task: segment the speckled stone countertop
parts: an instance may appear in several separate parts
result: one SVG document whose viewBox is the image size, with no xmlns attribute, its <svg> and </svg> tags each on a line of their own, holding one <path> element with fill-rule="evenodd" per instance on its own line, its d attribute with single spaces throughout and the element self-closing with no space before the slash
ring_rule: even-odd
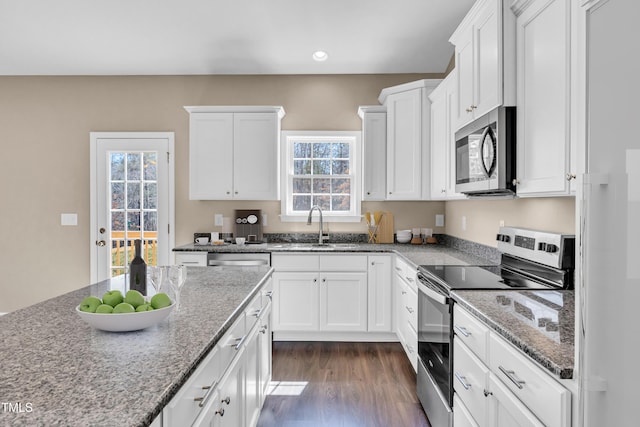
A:
<svg viewBox="0 0 640 427">
<path fill-rule="evenodd" d="M 107 280 L 5 315 L 0 318 L 0 401 L 20 405 L 21 413 L 0 409 L 0 426 L 6 426 L 145 426 L 150 424 L 183 384 L 198 364 L 218 341 L 266 281 L 272 271 L 271 267 L 225 268 L 190 267 L 182 290 L 180 307 L 161 323 L 141 331 L 118 333 L 105 332 L 91 328 L 75 313 L 75 308 L 84 297 L 91 295 L 101 296 L 109 289 L 124 289 L 124 280 Z"/>
<path fill-rule="evenodd" d="M 333 247 L 318 247 L 311 244 L 289 243 L 262 243 L 239 245 L 234 244 L 220 245 L 202 245 L 188 244 L 175 248 L 174 251 L 199 252 L 203 251 L 208 252 L 233 253 L 241 252 L 248 253 L 261 253 L 268 252 L 272 253 L 287 252 L 319 252 L 324 253 L 347 252 L 370 252 L 393 253 L 399 254 L 415 267 L 422 265 L 486 265 L 494 263 L 478 256 L 442 245 L 380 244 L 356 243 L 350 244 L 338 243 Z"/>
<path fill-rule="evenodd" d="M 547 290 L 538 291 L 494 290 L 471 291 L 460 290 L 450 292 L 455 301 L 475 315 L 488 326 L 540 364 L 559 379 L 572 379 L 574 367 L 575 317 L 574 292 Z M 555 318 L 548 321 L 538 322 L 537 316 L 552 317 L 555 312 Z"/>
</svg>

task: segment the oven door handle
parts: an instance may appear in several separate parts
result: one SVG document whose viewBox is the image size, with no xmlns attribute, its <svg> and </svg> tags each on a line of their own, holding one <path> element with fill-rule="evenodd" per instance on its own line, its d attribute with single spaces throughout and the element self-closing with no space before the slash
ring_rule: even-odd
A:
<svg viewBox="0 0 640 427">
<path fill-rule="evenodd" d="M 429 287 L 422 283 L 420 283 L 419 290 L 425 294 L 428 297 L 436 301 L 440 304 L 444 305 L 447 304 L 447 297 L 429 288 Z"/>
</svg>

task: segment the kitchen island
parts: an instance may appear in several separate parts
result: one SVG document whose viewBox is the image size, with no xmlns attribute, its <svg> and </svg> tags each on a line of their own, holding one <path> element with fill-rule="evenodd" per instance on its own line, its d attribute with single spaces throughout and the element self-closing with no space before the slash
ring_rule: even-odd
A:
<svg viewBox="0 0 640 427">
<path fill-rule="evenodd" d="M 75 308 L 84 297 L 91 295 L 100 297 L 109 289 L 124 289 L 124 280 L 119 278 L 103 281 L 0 317 L 0 403 L 0 425 L 50 426 L 54 425 L 77 426 L 97 425 L 104 426 L 147 426 L 154 420 L 249 303 L 267 281 L 273 271 L 270 267 L 234 268 L 208 268 L 190 267 L 181 294 L 181 305 L 167 319 L 145 330 L 121 333 L 106 332 L 90 328 L 75 312 Z"/>
</svg>

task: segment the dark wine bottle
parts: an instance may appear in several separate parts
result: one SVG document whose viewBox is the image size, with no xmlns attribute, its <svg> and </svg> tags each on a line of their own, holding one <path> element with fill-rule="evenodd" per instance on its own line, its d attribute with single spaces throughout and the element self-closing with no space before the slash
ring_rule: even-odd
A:
<svg viewBox="0 0 640 427">
<path fill-rule="evenodd" d="M 129 286 L 130 290 L 136 290 L 145 295 L 147 294 L 146 281 L 146 264 L 141 255 L 141 240 L 138 239 L 134 241 L 135 255 L 131 262 L 129 271 L 130 273 L 130 282 Z"/>
</svg>

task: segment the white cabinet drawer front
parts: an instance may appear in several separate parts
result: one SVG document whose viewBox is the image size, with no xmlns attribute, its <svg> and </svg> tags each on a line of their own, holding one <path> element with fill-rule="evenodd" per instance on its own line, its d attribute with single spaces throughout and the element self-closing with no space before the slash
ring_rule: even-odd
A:
<svg viewBox="0 0 640 427">
<path fill-rule="evenodd" d="M 472 315 L 456 304 L 454 307 L 454 332 L 459 339 L 480 358 L 483 362 L 488 364 L 487 350 L 488 344 L 487 344 L 489 333 L 488 328 Z"/>
<path fill-rule="evenodd" d="M 224 335 L 217 345 L 219 348 L 221 366 L 225 369 L 237 354 L 241 348 L 240 344 L 244 344 L 241 342 L 249 331 L 245 329 L 245 316 L 243 313 Z"/>
<path fill-rule="evenodd" d="M 207 266 L 207 252 L 177 252 L 175 255 L 175 260 L 177 265 L 200 266 Z"/>
<path fill-rule="evenodd" d="M 484 393 L 488 386 L 489 370 L 457 337 L 454 339 L 453 386 L 455 391 L 461 400 L 472 415 L 477 424 L 482 427 L 488 425 L 487 418 L 487 400 Z"/>
<path fill-rule="evenodd" d="M 398 273 L 403 278 L 406 272 L 406 271 L 409 267 L 408 265 L 400 256 L 396 255 L 394 258 L 394 271 Z"/>
<path fill-rule="evenodd" d="M 309 255 L 287 254 L 288 255 L 272 254 L 272 265 L 276 271 L 316 271 L 319 269 L 320 261 L 320 255 Z"/>
<path fill-rule="evenodd" d="M 367 255 L 356 255 L 342 254 L 340 255 L 326 255 L 320 256 L 319 265 L 321 271 L 367 271 Z"/>
<path fill-rule="evenodd" d="M 407 319 L 408 323 L 415 333 L 419 329 L 417 328 L 418 316 L 418 308 L 417 310 L 418 301 L 417 292 L 408 286 L 404 288 L 407 292 L 404 300 L 405 301 L 404 308 L 407 312 Z"/>
<path fill-rule="evenodd" d="M 453 427 L 479 427 L 467 409 L 461 401 L 457 394 L 454 394 L 453 407 Z"/>
<path fill-rule="evenodd" d="M 213 396 L 212 395 L 215 391 L 215 387 L 220 380 L 223 372 L 220 362 L 220 358 L 219 347 L 215 346 L 201 363 L 194 373 L 180 389 L 176 395 L 165 408 L 162 415 L 164 425 L 171 426 L 190 425 L 196 418 L 202 409 Z"/>
<path fill-rule="evenodd" d="M 405 351 L 415 371 L 417 371 L 417 364 L 418 356 L 417 358 L 418 348 L 418 343 L 417 334 L 408 324 L 403 330 L 404 337 L 406 340 L 404 344 Z"/>
<path fill-rule="evenodd" d="M 246 318 L 246 322 L 245 327 L 247 332 L 251 330 L 253 326 L 257 323 L 258 319 L 262 313 L 263 307 L 266 307 L 266 303 L 263 304 L 262 300 L 262 296 L 263 295 L 259 294 L 254 297 L 245 310 Z"/>
<path fill-rule="evenodd" d="M 490 368 L 505 385 L 509 389 L 548 427 L 565 427 L 570 426 L 571 410 L 571 393 L 537 366 L 523 354 L 499 337 L 492 333 L 489 340 Z"/>
</svg>

